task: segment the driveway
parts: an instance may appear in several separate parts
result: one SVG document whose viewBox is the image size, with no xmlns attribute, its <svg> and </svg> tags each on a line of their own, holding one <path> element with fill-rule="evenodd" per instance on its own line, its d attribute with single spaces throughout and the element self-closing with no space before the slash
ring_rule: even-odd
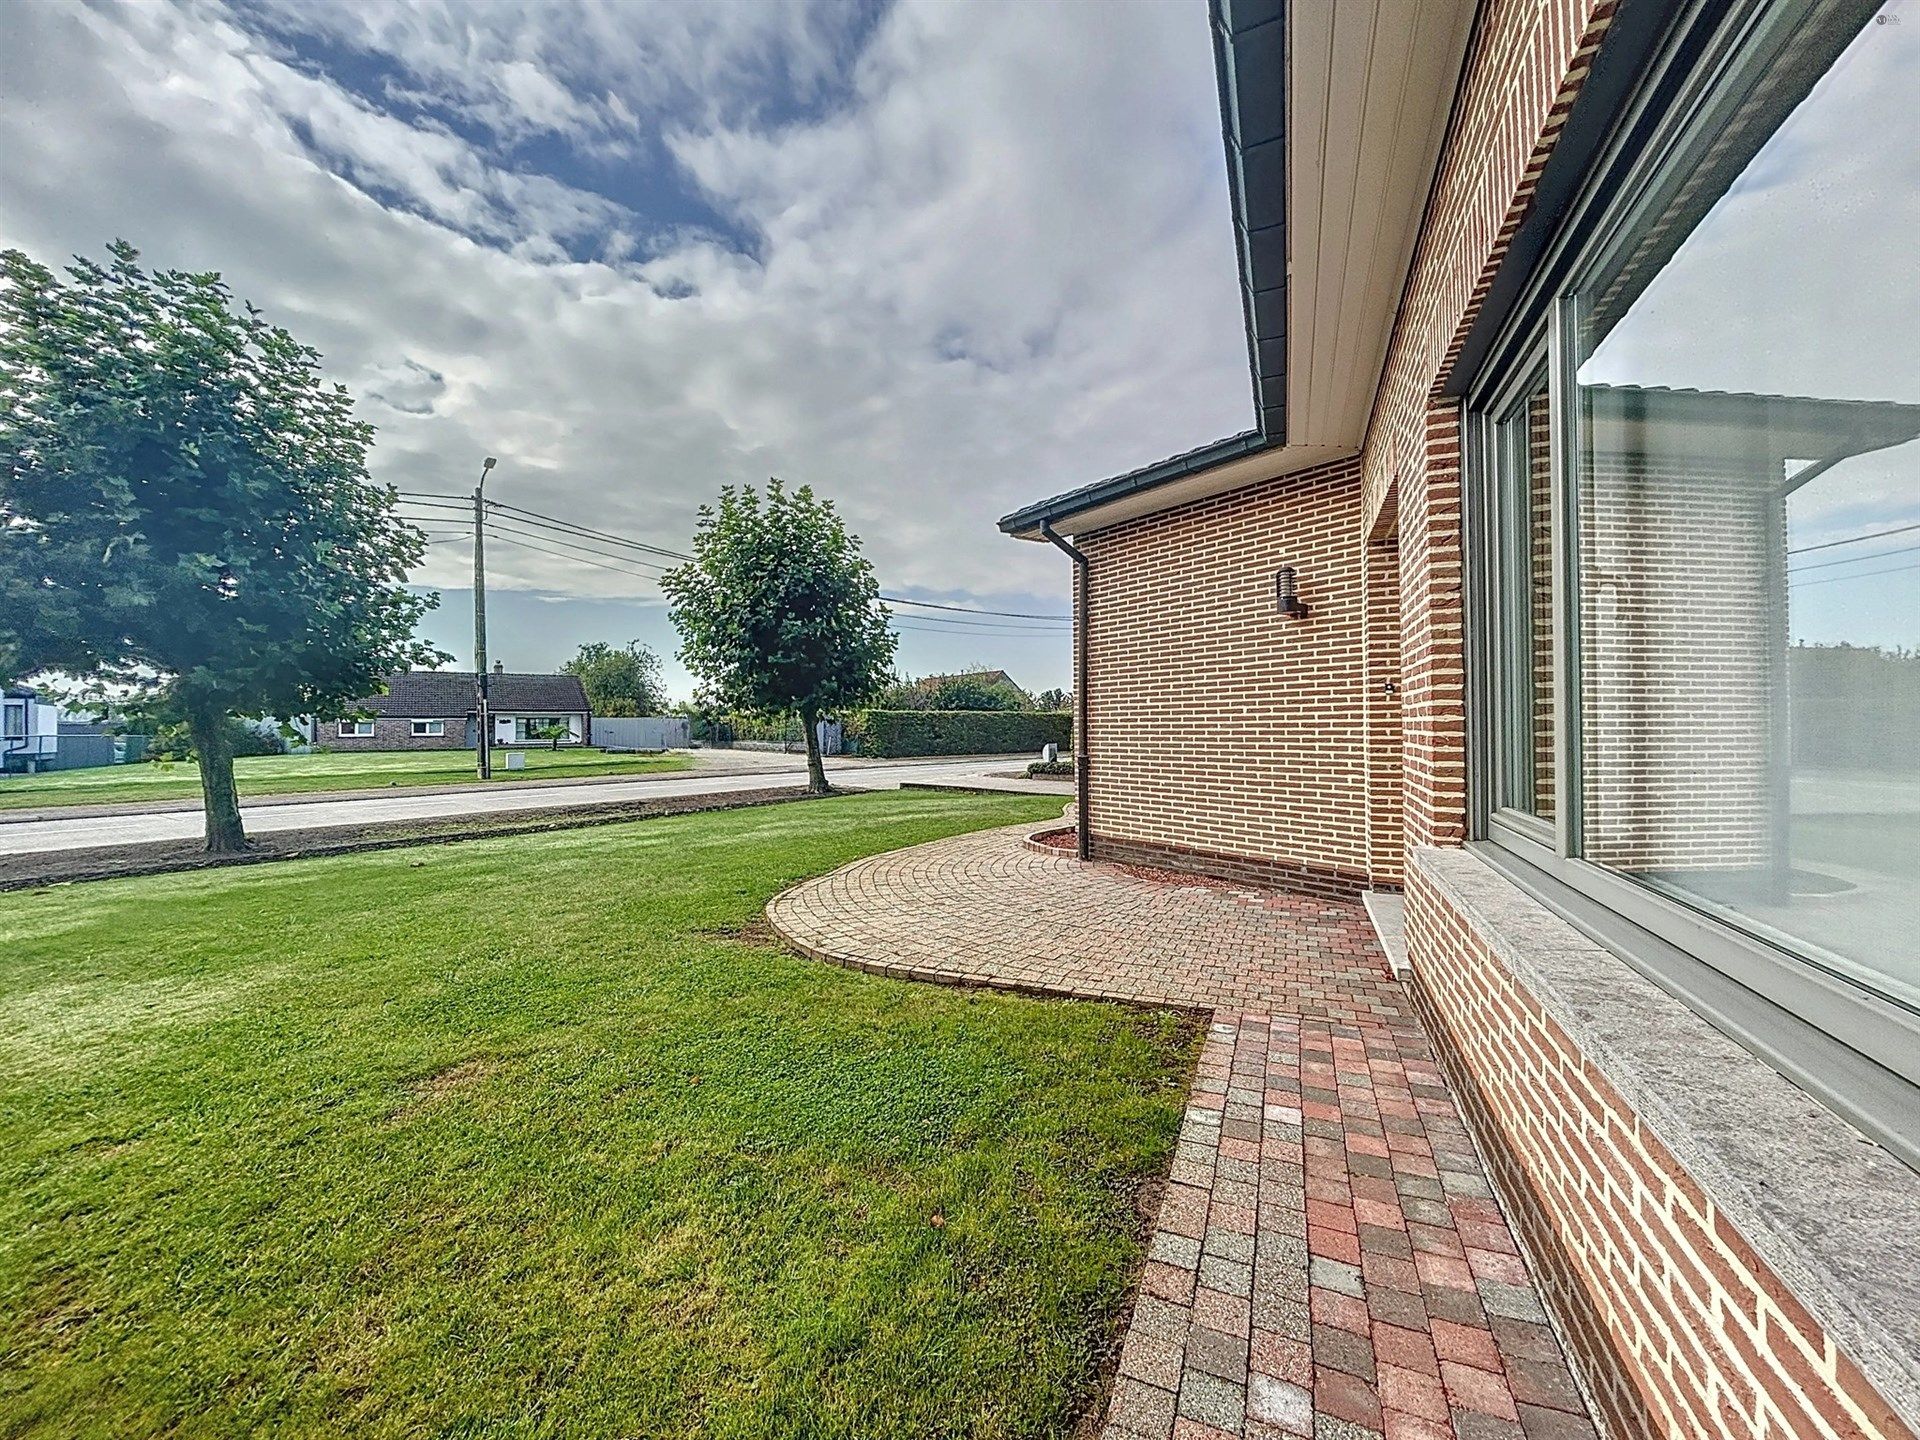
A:
<svg viewBox="0 0 1920 1440">
<path fill-rule="evenodd" d="M 242 802 L 243 819 L 250 834 L 489 815 L 534 813 L 580 806 L 763 790 L 777 783 L 804 784 L 805 757 L 767 756 L 769 763 L 704 774 L 677 773 L 626 780 L 589 779 L 576 782 L 328 799 L 303 798 Z M 87 814 L 0 824 L 0 855 L 38 855 L 57 851 L 187 840 L 203 833 L 202 815 L 198 809 Z M 894 789 L 905 783 L 959 783 L 1064 795 L 1068 788 L 1053 782 L 995 779 L 990 772 L 1015 770 L 1026 758 L 833 763 L 827 768 L 831 782 L 845 790 Z"/>
</svg>

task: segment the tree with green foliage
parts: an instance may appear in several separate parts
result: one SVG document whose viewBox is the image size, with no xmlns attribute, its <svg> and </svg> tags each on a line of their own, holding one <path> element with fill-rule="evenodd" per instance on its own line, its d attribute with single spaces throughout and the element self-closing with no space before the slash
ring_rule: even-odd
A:
<svg viewBox="0 0 1920 1440">
<path fill-rule="evenodd" d="M 580 677 L 594 715 L 612 717 L 652 716 L 662 714 L 667 704 L 660 657 L 635 639 L 618 648 L 601 641 L 582 645 L 574 658 L 562 664 L 562 671 Z"/>
<path fill-rule="evenodd" d="M 816 727 L 823 714 L 862 703 L 887 683 L 896 643 L 872 567 L 832 506 L 804 486 L 790 492 L 775 478 L 763 494 L 751 486 L 723 488 L 716 506 L 702 507 L 690 562 L 661 577 L 683 642 L 681 658 L 727 708 L 760 713 L 797 712 L 805 732 L 810 791 L 828 792 Z"/>
<path fill-rule="evenodd" d="M 923 682 L 928 694 L 927 710 L 1013 711 L 1027 708 L 1025 697 L 1007 685 L 988 681 L 981 673 L 965 673 L 941 677 L 929 682 Z"/>
<path fill-rule="evenodd" d="M 132 246 L 116 241 L 105 264 L 80 258 L 60 276 L 13 249 L 0 254 L 0 666 L 10 678 L 58 675 L 111 699 L 117 714 L 142 722 L 186 725 L 201 771 L 208 851 L 234 851 L 246 845 L 233 779 L 231 718 L 310 714 L 336 719 L 396 671 L 449 658 L 415 637 L 416 622 L 435 601 L 411 594 L 401 582 L 424 555 L 424 536 L 395 517 L 395 491 L 370 484 L 365 464 L 374 430 L 354 417 L 346 389 L 322 379 L 318 355 L 248 305 L 237 307 L 217 274 L 142 269 Z"/>
</svg>

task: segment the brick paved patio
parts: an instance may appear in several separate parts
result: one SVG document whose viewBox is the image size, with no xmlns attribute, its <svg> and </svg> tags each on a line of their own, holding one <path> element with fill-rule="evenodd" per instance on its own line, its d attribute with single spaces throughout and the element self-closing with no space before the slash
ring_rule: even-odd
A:
<svg viewBox="0 0 1920 1440">
<path fill-rule="evenodd" d="M 1312 1439 L 1317 1440 L 1592 1440 L 1582 1401 L 1424 1033 L 1358 905 L 1192 882 L 1093 864 L 1025 843 L 1025 827 L 968 835 L 868 858 L 777 896 L 767 915 L 786 940 L 818 958 L 909 978 L 1206 1008 L 1214 1012 L 1122 1350 L 1103 1429 L 1108 1440 Z"/>
</svg>

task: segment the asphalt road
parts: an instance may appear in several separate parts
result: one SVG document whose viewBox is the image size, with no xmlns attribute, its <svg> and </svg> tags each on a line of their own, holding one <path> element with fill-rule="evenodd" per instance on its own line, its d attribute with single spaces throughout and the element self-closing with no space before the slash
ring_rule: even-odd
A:
<svg viewBox="0 0 1920 1440">
<path fill-rule="evenodd" d="M 787 781 L 804 785 L 804 758 L 796 756 L 793 767 L 775 764 L 717 773 L 673 773 L 624 781 L 606 781 L 389 796 L 292 803 L 243 802 L 242 814 L 249 833 L 534 812 L 590 804 L 758 790 Z M 202 818 L 198 810 L 75 816 L 0 824 L 0 856 L 190 839 L 202 834 Z M 978 778 L 987 772 L 1015 770 L 1022 760 L 958 760 L 828 765 L 829 780 L 837 787 L 855 790 L 895 789 L 905 781 L 938 782 Z M 1005 788 L 1027 788 L 1025 782 L 1007 782 Z M 1032 788 L 1049 792 L 1058 787 L 1035 784 Z"/>
</svg>

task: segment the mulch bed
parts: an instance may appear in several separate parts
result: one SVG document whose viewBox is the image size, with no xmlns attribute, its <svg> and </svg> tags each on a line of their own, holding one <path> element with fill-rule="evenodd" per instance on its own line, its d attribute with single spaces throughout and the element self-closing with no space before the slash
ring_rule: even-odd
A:
<svg viewBox="0 0 1920 1440">
<path fill-rule="evenodd" d="M 458 817 L 440 821 L 393 821 L 369 825 L 320 827 L 264 834 L 240 854 L 207 855 L 198 839 L 65 850 L 36 855 L 6 857 L 0 879 L 0 892 L 75 882 L 273 862 L 285 860 L 462 841 L 501 835 L 559 831 L 678 814 L 732 809 L 809 798 L 803 787 L 771 787 L 758 790 L 570 807 L 534 813 Z"/>
</svg>

